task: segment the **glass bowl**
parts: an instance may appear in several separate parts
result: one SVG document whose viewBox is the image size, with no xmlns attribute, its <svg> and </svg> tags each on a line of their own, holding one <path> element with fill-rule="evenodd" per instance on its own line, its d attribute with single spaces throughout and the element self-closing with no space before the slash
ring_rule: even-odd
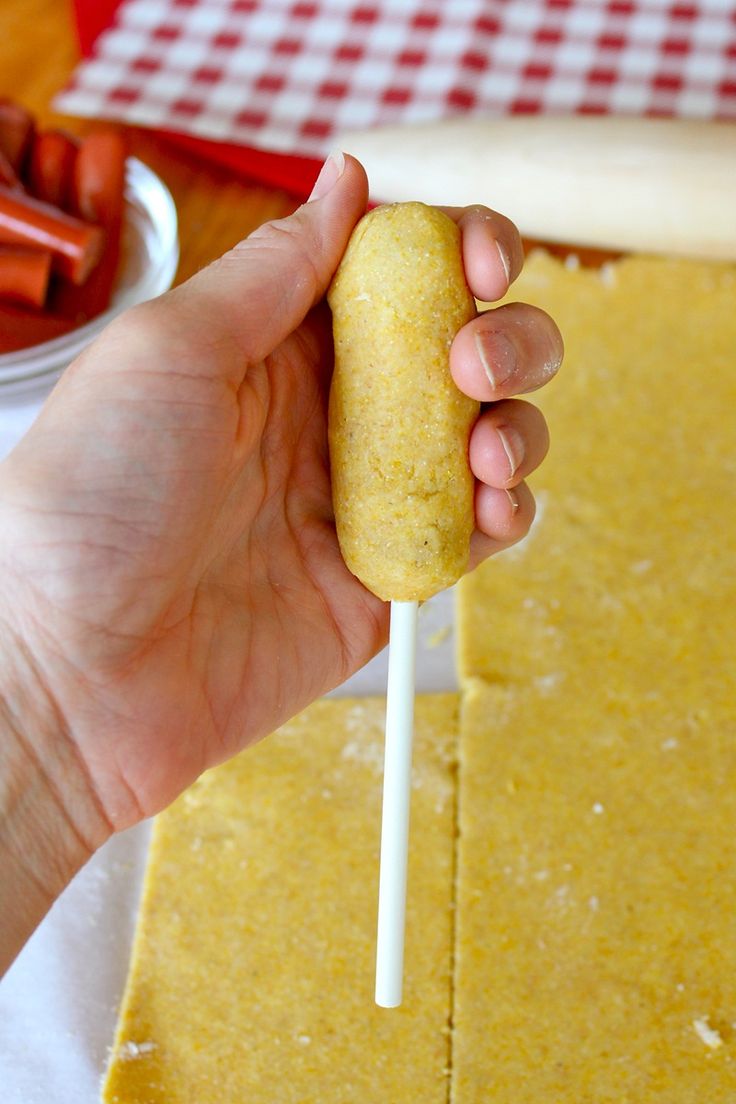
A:
<svg viewBox="0 0 736 1104">
<path fill-rule="evenodd" d="M 5 407 L 33 402 L 48 393 L 62 372 L 74 358 L 114 317 L 128 307 L 156 296 L 171 287 L 179 259 L 176 206 L 168 189 L 152 170 L 135 158 L 129 158 L 126 167 L 126 215 L 122 246 L 124 262 L 109 309 L 87 323 L 55 339 L 20 350 L 0 355 L 0 404 Z"/>
</svg>

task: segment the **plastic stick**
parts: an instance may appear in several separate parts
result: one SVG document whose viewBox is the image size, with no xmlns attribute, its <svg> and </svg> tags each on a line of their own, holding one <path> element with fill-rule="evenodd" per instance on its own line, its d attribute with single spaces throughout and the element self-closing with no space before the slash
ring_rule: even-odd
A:
<svg viewBox="0 0 736 1104">
<path fill-rule="evenodd" d="M 378 914 L 375 999 L 377 1005 L 388 1008 L 400 1005 L 402 997 L 405 916 L 411 778 L 416 644 L 417 602 L 391 602 L 382 819 Z"/>
</svg>

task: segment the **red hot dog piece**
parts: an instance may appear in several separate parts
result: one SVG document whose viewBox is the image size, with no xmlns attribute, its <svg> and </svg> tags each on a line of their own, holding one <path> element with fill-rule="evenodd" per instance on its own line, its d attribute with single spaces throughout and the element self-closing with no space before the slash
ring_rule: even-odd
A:
<svg viewBox="0 0 736 1104">
<path fill-rule="evenodd" d="M 2 151 L 0 151 L 0 183 L 14 189 L 22 188 L 22 185 L 13 167 L 8 159 Z"/>
<path fill-rule="evenodd" d="M 46 298 L 51 268 L 51 254 L 46 251 L 0 246 L 0 299 L 11 300 L 21 304 L 36 307 L 43 307 Z"/>
<path fill-rule="evenodd" d="M 53 270 L 78 285 L 83 284 L 99 260 L 104 246 L 104 231 L 99 227 L 87 224 L 46 203 L 0 185 L 0 243 L 26 246 L 51 251 Z"/>
<path fill-rule="evenodd" d="M 12 166 L 16 173 L 20 175 L 31 143 L 35 127 L 33 116 L 25 108 L 9 99 L 0 99 L 0 149 Z"/>
<path fill-rule="evenodd" d="M 128 150 L 126 140 L 121 131 L 111 127 L 100 127 L 83 140 L 75 163 L 74 180 L 74 212 L 87 221 L 97 223 L 107 228 L 122 221 L 124 206 L 125 168 Z"/>
<path fill-rule="evenodd" d="M 72 191 L 75 159 L 77 154 L 78 143 L 69 135 L 57 130 L 48 130 L 36 134 L 32 145 L 27 172 L 28 190 L 37 198 L 61 208 L 67 210 Z"/>
<path fill-rule="evenodd" d="M 106 243 L 103 255 L 88 283 L 81 289 L 62 284 L 54 290 L 54 307 L 58 312 L 79 322 L 94 318 L 109 306 L 119 266 L 122 227 L 124 220 L 124 196 L 127 143 L 123 133 L 115 128 L 105 127 L 92 132 L 82 143 L 75 162 L 73 211 L 80 216 L 105 228 Z"/>
</svg>

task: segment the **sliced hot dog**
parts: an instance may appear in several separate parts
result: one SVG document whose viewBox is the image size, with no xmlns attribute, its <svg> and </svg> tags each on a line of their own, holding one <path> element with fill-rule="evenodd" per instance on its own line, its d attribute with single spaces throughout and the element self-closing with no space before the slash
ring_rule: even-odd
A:
<svg viewBox="0 0 736 1104">
<path fill-rule="evenodd" d="M 121 221 L 124 205 L 125 166 L 128 151 L 126 139 L 120 130 L 112 127 L 101 127 L 83 140 L 76 159 L 73 184 L 73 211 L 82 219 L 108 227 Z"/>
<path fill-rule="evenodd" d="M 0 99 L 0 150 L 11 164 L 16 174 L 21 175 L 24 163 L 30 147 L 35 127 L 33 116 L 22 106 L 8 99 Z"/>
<path fill-rule="evenodd" d="M 0 298 L 35 307 L 42 307 L 45 303 L 48 287 L 52 260 L 50 252 L 11 246 L 0 246 Z"/>
<path fill-rule="evenodd" d="M 48 130 L 36 134 L 32 145 L 27 172 L 28 189 L 36 198 L 67 210 L 72 193 L 73 176 L 78 143 L 69 135 L 57 130 Z"/>
<path fill-rule="evenodd" d="M 15 351 L 58 337 L 102 312 L 109 304 L 119 265 L 121 232 L 124 220 L 124 197 L 127 145 L 123 132 L 107 125 L 92 133 L 82 142 L 59 130 L 36 131 L 33 116 L 21 105 L 0 97 L 0 353 Z"/>
<path fill-rule="evenodd" d="M 12 165 L 4 153 L 0 150 L 0 184 L 13 188 L 22 188 L 22 185 Z"/>
<path fill-rule="evenodd" d="M 124 207 L 125 170 L 128 149 L 125 137 L 120 130 L 104 126 L 84 139 L 76 158 L 74 170 L 72 208 L 75 214 L 104 228 L 106 239 L 104 252 L 91 278 L 82 289 L 59 285 L 54 294 L 54 308 L 60 313 L 82 322 L 97 316 L 109 306 L 119 266 Z"/>
<path fill-rule="evenodd" d="M 87 224 L 51 205 L 0 185 L 0 243 L 27 246 L 51 251 L 53 270 L 78 285 L 83 284 L 100 259 L 104 244 L 104 231 L 98 227 Z"/>
</svg>

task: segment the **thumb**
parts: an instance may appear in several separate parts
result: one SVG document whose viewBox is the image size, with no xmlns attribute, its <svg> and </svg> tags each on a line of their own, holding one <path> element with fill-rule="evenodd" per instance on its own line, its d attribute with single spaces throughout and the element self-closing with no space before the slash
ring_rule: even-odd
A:
<svg viewBox="0 0 736 1104">
<path fill-rule="evenodd" d="M 354 225 L 365 211 L 368 191 L 367 177 L 361 163 L 336 151 L 324 163 L 308 201 L 289 217 L 264 224 L 223 256 L 166 296 L 183 320 L 206 318 L 209 334 L 234 340 L 242 351 L 245 364 L 263 359 L 301 323 L 309 311 L 324 295 L 341 258 Z"/>
</svg>

